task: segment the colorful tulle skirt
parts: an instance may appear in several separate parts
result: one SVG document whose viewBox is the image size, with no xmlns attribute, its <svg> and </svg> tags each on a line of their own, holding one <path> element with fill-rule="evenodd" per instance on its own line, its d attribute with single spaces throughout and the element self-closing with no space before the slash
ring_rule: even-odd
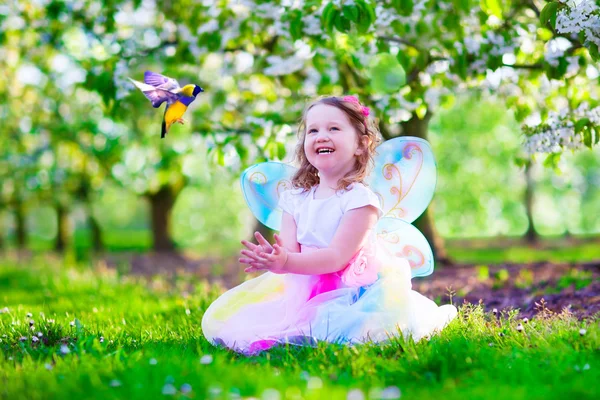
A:
<svg viewBox="0 0 600 400">
<path fill-rule="evenodd" d="M 212 344 L 224 346 L 243 354 L 255 354 L 278 344 L 313 345 L 321 341 L 351 345 L 368 342 L 384 342 L 402 332 L 404 337 L 411 336 L 416 341 L 440 331 L 457 315 L 457 309 L 452 305 L 438 306 L 432 301 L 411 289 L 411 275 L 408 261 L 399 266 L 397 257 L 392 266 L 380 261 L 374 265 L 372 257 L 366 266 L 362 261 L 360 251 L 344 270 L 337 273 L 321 275 L 276 274 L 268 272 L 247 281 L 221 295 L 205 312 L 202 322 L 203 333 Z M 362 256 L 363 261 L 370 259 Z M 372 275 L 374 268 L 378 272 Z"/>
</svg>

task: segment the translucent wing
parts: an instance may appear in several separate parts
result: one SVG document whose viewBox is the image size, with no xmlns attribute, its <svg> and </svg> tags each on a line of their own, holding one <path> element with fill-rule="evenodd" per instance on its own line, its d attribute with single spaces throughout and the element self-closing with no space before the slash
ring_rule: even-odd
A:
<svg viewBox="0 0 600 400">
<path fill-rule="evenodd" d="M 266 162 L 254 165 L 245 170 L 241 177 L 241 184 L 245 199 L 254 216 L 262 223 L 272 229 L 279 231 L 282 217 L 282 210 L 278 206 L 280 194 L 284 191 L 292 188 L 291 179 L 296 170 L 296 168 L 286 164 L 275 162 Z"/>
<path fill-rule="evenodd" d="M 428 142 L 422 139 L 414 137 L 398 137 L 385 142 L 377 148 L 377 154 L 375 158 L 375 166 L 368 182 L 372 190 L 377 194 L 381 201 L 384 217 L 379 220 L 376 227 L 378 238 L 378 242 L 387 254 L 395 257 L 408 259 L 411 266 L 412 277 L 429 275 L 433 272 L 434 262 L 432 250 L 430 245 L 422 233 L 415 227 L 411 223 L 423 213 L 431 201 L 435 190 L 436 182 L 436 165 L 431 148 Z"/>
<path fill-rule="evenodd" d="M 436 165 L 430 145 L 426 140 L 414 137 L 398 137 L 385 142 L 378 147 L 374 169 L 368 180 L 370 187 L 379 197 L 381 202 L 384 216 L 398 218 L 410 223 L 423 213 L 432 199 L 436 183 Z"/>
<path fill-rule="evenodd" d="M 376 225 L 377 241 L 379 245 L 378 249 L 388 254 L 387 260 L 396 258 L 395 257 L 407 259 L 410 265 L 412 277 L 426 276 L 432 273 L 434 268 L 434 260 L 432 251 L 430 246 L 423 234 L 415 227 L 409 223 L 400 219 L 388 217 L 382 217 Z M 393 267 L 393 260 L 390 266 Z"/>
<path fill-rule="evenodd" d="M 150 71 L 145 71 L 144 78 L 144 83 L 166 91 L 177 91 L 180 87 L 179 83 L 175 79 Z"/>
<path fill-rule="evenodd" d="M 137 81 L 129 78 L 136 87 L 141 90 L 144 95 L 150 100 L 154 108 L 158 108 L 165 101 L 170 105 L 181 97 L 180 95 L 166 90 L 155 88 L 154 86 Z"/>
</svg>

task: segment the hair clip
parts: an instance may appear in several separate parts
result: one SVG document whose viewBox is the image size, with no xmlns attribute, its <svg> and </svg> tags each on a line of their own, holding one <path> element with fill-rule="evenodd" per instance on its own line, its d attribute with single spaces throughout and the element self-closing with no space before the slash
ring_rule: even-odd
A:
<svg viewBox="0 0 600 400">
<path fill-rule="evenodd" d="M 345 96 L 344 95 L 343 100 L 352 103 L 357 104 L 361 106 L 361 111 L 364 116 L 368 117 L 370 114 L 370 110 L 368 107 L 360 105 L 359 99 L 353 96 Z"/>
</svg>

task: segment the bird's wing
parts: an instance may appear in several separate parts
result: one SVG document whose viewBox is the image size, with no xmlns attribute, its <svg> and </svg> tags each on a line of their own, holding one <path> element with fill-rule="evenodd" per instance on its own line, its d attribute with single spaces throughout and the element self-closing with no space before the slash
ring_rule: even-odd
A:
<svg viewBox="0 0 600 400">
<path fill-rule="evenodd" d="M 158 108 L 163 102 L 167 101 L 168 104 L 171 104 L 180 98 L 181 96 L 168 90 L 157 88 L 151 85 L 134 80 L 129 78 L 137 88 L 141 90 L 146 97 L 150 100 L 154 108 Z"/>
<path fill-rule="evenodd" d="M 165 90 L 172 91 L 177 91 L 180 87 L 179 83 L 175 79 L 150 71 L 145 71 L 144 78 L 144 82 L 149 85 Z"/>
</svg>

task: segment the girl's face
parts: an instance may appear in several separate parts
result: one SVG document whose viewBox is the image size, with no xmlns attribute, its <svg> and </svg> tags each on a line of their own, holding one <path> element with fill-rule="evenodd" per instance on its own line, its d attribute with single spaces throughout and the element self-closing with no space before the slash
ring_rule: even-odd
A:
<svg viewBox="0 0 600 400">
<path fill-rule="evenodd" d="M 322 174 L 340 178 L 355 167 L 356 157 L 363 151 L 359 146 L 358 134 L 343 111 L 333 106 L 319 104 L 309 110 L 306 117 L 306 131 L 304 143 L 304 151 L 309 162 Z"/>
</svg>

